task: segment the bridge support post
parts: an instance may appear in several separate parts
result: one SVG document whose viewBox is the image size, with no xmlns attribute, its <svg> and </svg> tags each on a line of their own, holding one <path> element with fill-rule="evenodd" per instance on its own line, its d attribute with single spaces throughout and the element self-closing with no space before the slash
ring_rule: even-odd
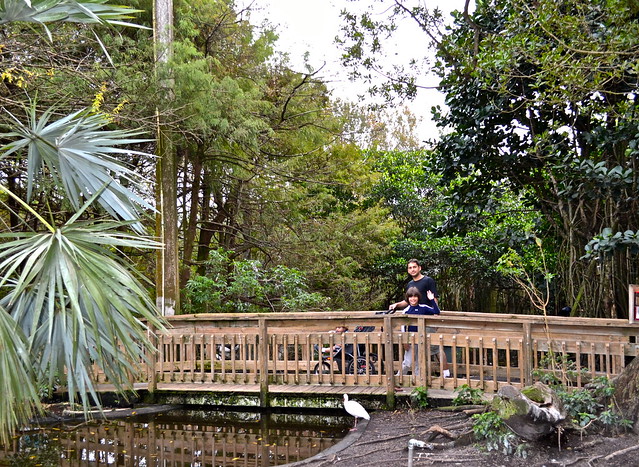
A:
<svg viewBox="0 0 639 467">
<path fill-rule="evenodd" d="M 268 383 L 268 367 L 269 345 L 267 322 L 265 318 L 261 317 L 259 319 L 259 340 L 258 353 L 260 360 L 260 375 L 259 379 L 260 385 L 260 407 L 266 408 L 270 406 Z"/>
<path fill-rule="evenodd" d="M 384 319 L 384 334 L 385 338 L 384 357 L 384 367 L 386 379 L 386 404 L 389 409 L 394 409 L 396 404 L 395 391 L 395 372 L 393 362 L 393 336 L 392 321 L 390 316 L 386 316 Z"/>
</svg>

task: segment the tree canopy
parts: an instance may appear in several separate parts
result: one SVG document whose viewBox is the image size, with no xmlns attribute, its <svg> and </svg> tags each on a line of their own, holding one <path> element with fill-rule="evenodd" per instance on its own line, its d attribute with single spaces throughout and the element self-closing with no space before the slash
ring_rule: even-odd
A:
<svg viewBox="0 0 639 467">
<path fill-rule="evenodd" d="M 555 261 L 554 304 L 557 309 L 568 303 L 580 315 L 617 317 L 624 314 L 628 285 L 636 278 L 636 180 L 637 36 L 637 5 L 630 1 L 541 1 L 532 3 L 516 0 L 476 1 L 475 8 L 453 13 L 453 22 L 443 29 L 441 15 L 424 7 L 409 7 L 407 2 L 397 0 L 373 4 L 373 8 L 388 6 L 388 17 L 346 14 L 346 21 L 353 27 L 344 39 L 348 60 L 369 69 L 377 65 L 375 51 L 382 34 L 404 18 L 412 18 L 423 30 L 437 54 L 431 70 L 441 76 L 440 89 L 446 96 L 446 108 L 434 109 L 434 117 L 444 132 L 436 147 L 435 156 L 441 187 L 452 184 L 452 212 L 442 224 L 442 237 L 461 231 L 466 236 L 477 230 L 478 223 L 504 212 L 500 201 L 507 192 L 521 200 L 521 212 L 534 211 L 539 214 L 532 233 L 547 240 L 543 244 Z M 418 82 L 414 74 L 410 80 L 393 73 L 394 83 Z M 394 90 L 410 98 L 412 90 L 394 86 Z"/>
</svg>

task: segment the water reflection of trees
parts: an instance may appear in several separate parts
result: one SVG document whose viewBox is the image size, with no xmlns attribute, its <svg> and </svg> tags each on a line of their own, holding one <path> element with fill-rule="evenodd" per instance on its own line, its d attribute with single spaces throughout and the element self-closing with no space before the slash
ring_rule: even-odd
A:
<svg viewBox="0 0 639 467">
<path fill-rule="evenodd" d="M 0 465 L 3 459 L 12 465 L 27 466 L 33 465 L 56 466 L 108 465 L 123 466 L 254 466 L 258 467 L 280 465 L 308 458 L 338 442 L 345 435 L 347 421 L 342 417 L 326 415 L 306 415 L 235 412 L 180 411 L 180 412 L 105 422 L 94 422 L 76 427 L 62 427 L 35 429 L 16 437 L 8 448 L 0 450 Z"/>
</svg>

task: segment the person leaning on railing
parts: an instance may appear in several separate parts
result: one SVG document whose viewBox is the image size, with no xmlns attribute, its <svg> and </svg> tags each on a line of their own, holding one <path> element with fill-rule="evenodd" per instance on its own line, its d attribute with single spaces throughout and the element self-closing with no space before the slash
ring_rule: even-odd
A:
<svg viewBox="0 0 639 467">
<path fill-rule="evenodd" d="M 407 271 L 412 280 L 407 284 L 406 289 L 407 290 L 411 287 L 416 287 L 419 291 L 421 295 L 420 303 L 423 303 L 432 307 L 434 302 L 437 302 L 438 295 L 435 280 L 428 276 L 422 274 L 422 267 L 418 259 L 410 259 L 407 263 Z M 400 310 L 408 306 L 408 302 L 405 300 L 389 305 L 389 310 Z M 428 290 L 432 292 L 434 296 L 433 300 L 427 300 L 427 294 Z"/>
</svg>

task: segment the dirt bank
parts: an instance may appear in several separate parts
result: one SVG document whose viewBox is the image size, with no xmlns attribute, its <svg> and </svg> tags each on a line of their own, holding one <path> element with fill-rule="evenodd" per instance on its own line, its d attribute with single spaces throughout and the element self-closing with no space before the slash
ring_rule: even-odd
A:
<svg viewBox="0 0 639 467">
<path fill-rule="evenodd" d="M 562 437 L 561 444 L 554 438 L 545 443 L 529 444 L 526 448 L 527 457 L 508 456 L 496 451 L 488 452 L 473 444 L 457 445 L 450 439 L 439 434 L 429 442 L 430 448 L 414 448 L 413 466 L 456 466 L 477 467 L 500 466 L 530 467 L 535 466 L 638 466 L 639 446 L 639 436 L 631 434 L 617 437 L 587 436 L 582 437 L 573 434 Z M 408 462 L 408 444 L 411 439 L 426 440 L 434 430 L 442 429 L 443 433 L 458 435 L 468 430 L 472 422 L 467 414 L 431 410 L 415 411 L 407 409 L 393 412 L 372 412 L 370 422 L 358 424 L 358 430 L 348 435 L 345 440 L 333 449 L 325 451 L 315 458 L 293 464 L 290 466 L 321 467 L 336 465 L 342 467 L 391 466 L 406 466 Z"/>
</svg>

